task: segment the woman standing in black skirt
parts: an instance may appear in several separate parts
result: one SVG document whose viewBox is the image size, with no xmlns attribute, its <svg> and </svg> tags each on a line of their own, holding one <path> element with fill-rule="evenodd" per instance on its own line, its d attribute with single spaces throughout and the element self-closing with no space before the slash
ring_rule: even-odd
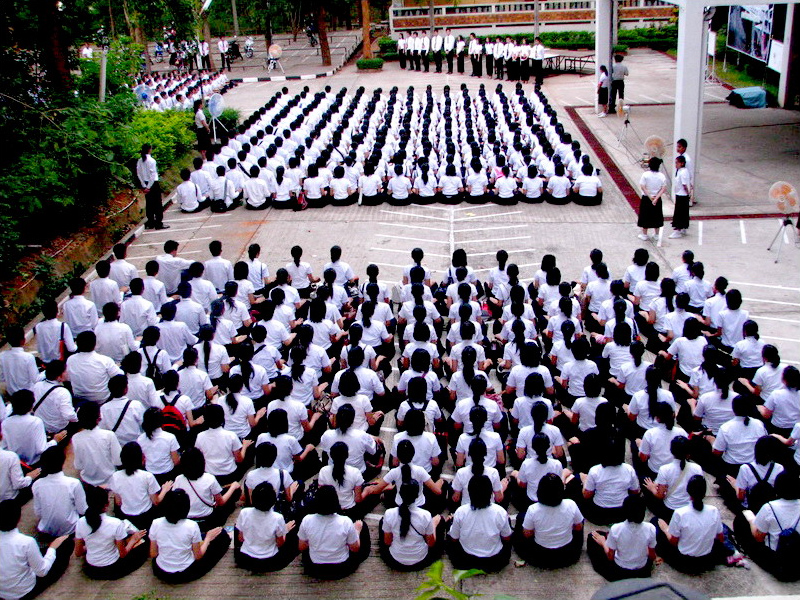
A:
<svg viewBox="0 0 800 600">
<path fill-rule="evenodd" d="M 651 157 L 648 164 L 649 170 L 643 173 L 639 183 L 642 193 L 637 225 L 643 230 L 638 236 L 640 240 L 657 239 L 658 233 L 664 222 L 663 215 L 662 198 L 667 188 L 666 176 L 660 172 L 661 158 Z M 648 229 L 654 229 L 653 237 L 648 237 Z"/>
</svg>

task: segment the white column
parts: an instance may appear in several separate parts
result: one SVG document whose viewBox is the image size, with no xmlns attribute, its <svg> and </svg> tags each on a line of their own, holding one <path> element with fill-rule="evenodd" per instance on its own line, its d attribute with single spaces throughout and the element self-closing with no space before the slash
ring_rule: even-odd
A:
<svg viewBox="0 0 800 600">
<path fill-rule="evenodd" d="M 700 170 L 700 163 L 705 69 L 707 58 L 706 38 L 707 34 L 704 18 L 704 8 L 701 0 L 693 0 L 680 8 L 679 14 L 677 73 L 673 140 L 684 138 L 688 143 L 688 152 L 693 158 L 695 177 Z M 666 165 L 670 170 L 672 165 Z"/>
<path fill-rule="evenodd" d="M 786 19 L 784 31 L 783 42 L 784 51 L 779 82 L 778 95 L 778 105 L 783 107 L 790 102 L 789 95 L 790 66 L 793 49 L 792 46 L 794 41 L 792 34 L 794 27 L 794 19 L 797 15 L 794 4 L 788 4 L 786 7 Z"/>
<path fill-rule="evenodd" d="M 595 50 L 596 72 L 599 76 L 599 69 L 601 65 L 605 65 L 610 73 L 611 69 L 612 49 L 616 24 L 614 5 L 617 0 L 596 0 L 595 23 Z M 599 110 L 599 105 L 595 94 L 595 110 Z"/>
</svg>

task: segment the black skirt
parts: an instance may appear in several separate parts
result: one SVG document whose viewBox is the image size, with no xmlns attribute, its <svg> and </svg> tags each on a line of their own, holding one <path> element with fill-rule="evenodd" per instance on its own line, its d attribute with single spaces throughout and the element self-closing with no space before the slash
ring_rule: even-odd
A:
<svg viewBox="0 0 800 600">
<path fill-rule="evenodd" d="M 649 197 L 642 195 L 639 212 L 637 226 L 643 228 L 659 228 L 663 226 L 664 222 L 662 200 L 659 200 L 654 206 Z"/>
<path fill-rule="evenodd" d="M 607 105 L 609 97 L 609 91 L 607 87 L 602 87 L 598 89 L 598 104 L 603 105 Z"/>
</svg>

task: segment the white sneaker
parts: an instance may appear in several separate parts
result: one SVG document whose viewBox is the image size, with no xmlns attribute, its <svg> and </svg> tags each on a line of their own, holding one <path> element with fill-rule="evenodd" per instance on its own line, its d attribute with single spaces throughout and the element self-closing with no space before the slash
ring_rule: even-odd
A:
<svg viewBox="0 0 800 600">
<path fill-rule="evenodd" d="M 684 234 L 679 230 L 675 230 L 668 236 L 670 240 L 671 239 L 677 239 L 683 237 Z"/>
<path fill-rule="evenodd" d="M 598 118 L 606 118 L 607 116 L 607 114 L 603 112 L 601 112 L 597 114 Z"/>
<path fill-rule="evenodd" d="M 640 240 L 647 241 L 649 240 L 649 237 L 646 235 L 647 234 L 641 233 L 637 236 Z"/>
<path fill-rule="evenodd" d="M 648 238 L 653 242 L 657 242 L 658 240 L 658 235 L 654 234 L 653 234 Z"/>
</svg>

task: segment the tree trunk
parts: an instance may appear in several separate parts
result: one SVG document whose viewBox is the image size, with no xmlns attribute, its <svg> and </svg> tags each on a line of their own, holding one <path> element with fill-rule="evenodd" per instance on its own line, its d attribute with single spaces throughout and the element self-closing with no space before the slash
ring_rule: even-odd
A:
<svg viewBox="0 0 800 600">
<path fill-rule="evenodd" d="M 214 71 L 215 67 L 215 62 L 214 54 L 211 50 L 211 44 L 214 42 L 211 35 L 210 26 L 207 13 L 203 13 L 202 18 L 202 25 L 203 37 L 205 41 L 209 43 L 209 62 L 210 70 Z"/>
<path fill-rule="evenodd" d="M 40 46 L 42 50 L 40 62 L 44 69 L 46 78 L 50 81 L 56 92 L 66 92 L 71 88 L 72 82 L 69 64 L 69 50 L 64 42 L 62 30 L 59 18 L 58 0 L 42 0 L 35 3 L 38 7 L 40 42 Z"/>
<path fill-rule="evenodd" d="M 240 33 L 239 27 L 237 7 L 236 0 L 231 0 L 232 15 L 234 31 L 234 36 L 238 37 Z"/>
<path fill-rule="evenodd" d="M 318 2 L 316 17 L 322 63 L 323 66 L 330 66 L 332 63 L 330 48 L 327 33 L 326 12 L 325 7 L 323 2 Z"/>
<path fill-rule="evenodd" d="M 270 0 L 263 0 L 262 7 L 264 14 L 264 27 L 265 31 L 264 33 L 267 49 L 272 43 L 271 13 Z"/>
<path fill-rule="evenodd" d="M 109 0 L 108 4 L 109 12 L 110 28 L 112 37 L 116 37 L 115 21 L 114 21 L 112 4 L 111 0 Z"/>
<path fill-rule="evenodd" d="M 434 0 L 429 0 L 428 4 L 429 6 L 429 21 L 430 35 L 433 36 L 435 28 L 435 16 L 434 11 L 435 9 Z"/>
<path fill-rule="evenodd" d="M 370 5 L 369 0 L 360 0 L 363 43 L 363 57 L 368 59 L 373 58 L 373 54 L 371 42 L 370 28 Z"/>
<path fill-rule="evenodd" d="M 127 4 L 127 0 L 123 0 L 122 5 L 123 13 L 128 31 L 128 35 L 135 41 L 133 42 L 139 42 L 136 38 L 136 33 L 132 24 Z M 116 36 L 115 35 L 112 30 L 112 36 Z"/>
</svg>

